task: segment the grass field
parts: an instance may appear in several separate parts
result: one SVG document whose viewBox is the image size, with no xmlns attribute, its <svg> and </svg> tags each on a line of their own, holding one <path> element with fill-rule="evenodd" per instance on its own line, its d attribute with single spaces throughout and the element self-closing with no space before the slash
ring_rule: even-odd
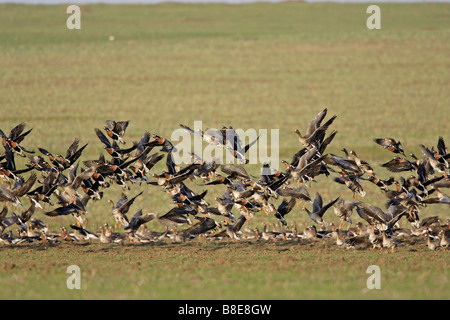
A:
<svg viewBox="0 0 450 320">
<path fill-rule="evenodd" d="M 81 30 L 67 30 L 66 6 L 0 5 L 0 128 L 6 132 L 23 120 L 33 131 L 24 142 L 24 146 L 43 147 L 55 153 L 64 153 L 75 137 L 88 144 L 82 160 L 95 159 L 104 150 L 93 129 L 102 128 L 106 119 L 131 120 L 125 139 L 136 142 L 146 131 L 168 137 L 181 123 L 191 126 L 195 120 L 202 120 L 205 127 L 215 128 L 229 124 L 235 128 L 280 129 L 280 159 L 288 160 L 301 148 L 293 129 L 305 130 L 310 119 L 325 107 L 338 117 L 331 128 L 339 132 L 327 152 L 341 155 L 341 147 L 352 149 L 371 164 L 382 179 L 391 175 L 379 166 L 393 156 L 373 142 L 373 138 L 390 136 L 401 140 L 407 153 L 420 154 L 419 143 L 435 146 L 440 135 L 449 142 L 450 81 L 448 53 L 450 49 L 450 6 L 446 4 L 381 4 L 382 30 L 367 30 L 366 4 L 292 3 L 274 4 L 261 3 L 245 5 L 199 4 L 193 5 L 167 4 L 147 6 L 99 5 L 81 6 Z M 396 253 L 337 250 L 331 240 L 319 244 L 303 243 L 205 243 L 195 240 L 181 245 L 166 243 L 150 246 L 63 245 L 45 250 L 36 246 L 0 247 L 0 299 L 31 299 L 77 298 L 84 299 L 350 299 L 448 299 L 448 252 L 427 252 L 425 245 L 401 249 Z M 172 207 L 170 199 L 156 187 L 131 185 L 130 196 L 143 190 L 145 196 L 138 198 L 132 209 L 165 213 Z M 89 204 L 89 226 L 114 223 L 107 199 L 119 199 L 121 189 L 115 186 L 105 191 L 105 199 Z M 309 193 L 320 192 L 326 201 L 338 195 L 350 200 L 351 191 L 321 176 Z M 67 290 L 65 269 L 71 264 L 79 264 L 83 273 L 83 290 Z M 382 290 L 366 290 L 366 268 L 372 264 L 380 265 L 382 275 Z M 385 198 L 375 186 L 368 185 L 365 201 L 383 208 Z M 74 222 L 69 218 L 48 218 L 38 211 L 35 215 L 56 228 Z M 420 215 L 450 217 L 448 208 L 428 206 Z M 305 213 L 299 209 L 287 216 L 292 221 L 311 223 Z M 258 176 L 260 166 L 248 166 L 248 172 Z M 249 224 L 259 225 L 266 217 L 258 216 Z M 156 222 L 150 222 L 149 228 L 162 229 Z M 191 186 L 196 191 L 203 191 L 194 181 Z M 328 213 L 330 222 L 338 222 L 332 213 Z M 217 186 L 217 196 L 225 190 Z M 162 171 L 163 163 L 153 170 Z M 207 199 L 215 197 L 212 189 Z"/>
</svg>

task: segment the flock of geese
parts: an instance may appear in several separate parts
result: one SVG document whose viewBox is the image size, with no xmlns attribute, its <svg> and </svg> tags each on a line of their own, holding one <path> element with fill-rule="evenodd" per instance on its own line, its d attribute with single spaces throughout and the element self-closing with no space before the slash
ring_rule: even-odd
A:
<svg viewBox="0 0 450 320">
<path fill-rule="evenodd" d="M 126 148 L 124 138 L 129 122 L 108 120 L 103 128 L 94 130 L 105 151 L 98 159 L 82 161 L 82 169 L 79 160 L 87 144 L 81 146 L 77 138 L 62 156 L 40 147 L 32 151 L 24 147 L 24 140 L 32 129 L 26 131 L 26 123 L 20 123 L 7 134 L 0 130 L 4 152 L 0 154 L 0 201 L 4 204 L 0 214 L 0 243 L 7 245 L 36 242 L 48 247 L 64 242 L 85 241 L 98 241 L 102 243 L 147 243 L 171 239 L 175 242 L 182 242 L 199 237 L 208 240 L 228 239 L 234 241 L 251 239 L 268 240 L 334 239 L 337 246 L 345 248 L 386 248 L 393 251 L 398 245 L 418 243 L 415 239 L 423 239 L 430 250 L 449 250 L 450 220 L 436 216 L 419 219 L 419 212 L 429 205 L 442 205 L 447 211 L 450 204 L 450 197 L 440 190 L 450 187 L 448 174 L 450 157 L 443 138 L 439 137 L 436 147 L 420 146 L 421 156 L 406 155 L 400 142 L 390 138 L 380 138 L 373 141 L 393 155 L 393 159 L 381 165 L 391 172 L 406 173 L 409 177 L 383 179 L 377 176 L 372 166 L 353 151 L 342 150 L 342 156 L 326 153 L 326 149 L 337 134 L 335 130 L 326 135 L 337 116 L 330 117 L 326 122 L 327 108 L 311 119 L 303 135 L 299 130 L 294 130 L 299 142 L 299 149 L 290 162 L 282 160 L 285 170 L 275 170 L 264 163 L 259 177 L 250 176 L 245 168 L 247 152 L 257 141 L 244 145 L 234 128 L 224 126 L 217 130 L 195 131 L 184 125 L 179 125 L 190 134 L 201 135 L 206 142 L 227 150 L 237 159 L 237 164 L 221 164 L 216 161 L 207 161 L 192 153 L 192 163 L 181 166 L 175 163 L 173 155 L 175 148 L 170 141 L 160 136 L 146 132 L 139 141 Z M 141 209 L 131 215 L 130 210 L 137 197 L 143 197 L 143 192 L 132 194 L 130 186 L 136 184 L 164 189 L 173 205 L 166 214 L 146 213 Z M 114 184 L 120 185 L 124 190 L 116 202 L 110 198 L 112 227 L 107 222 L 97 230 L 87 230 L 88 201 L 100 201 L 103 197 L 103 190 Z M 308 188 L 321 175 L 350 189 L 353 194 L 353 200 L 345 200 L 340 196 L 324 201 L 319 191 L 311 198 Z M 43 220 L 32 218 L 36 210 L 42 210 L 46 217 L 67 216 L 75 218 L 69 228 L 63 227 L 57 231 L 51 231 Z M 374 184 L 386 197 L 385 209 L 363 201 L 366 184 Z M 302 203 L 311 223 L 299 228 L 294 221 L 288 223 L 288 214 Z M 249 227 L 249 221 L 256 215 L 275 215 L 277 223 L 263 223 L 262 229 Z M 209 189 L 219 190 L 223 187 L 224 195 L 215 198 L 212 204 L 205 200 Z M 165 227 L 163 231 L 150 230 L 146 224 L 155 219 Z M 200 181 L 204 191 L 198 194 L 187 186 L 191 181 Z M 327 217 L 333 213 L 341 220 L 338 226 L 326 223 Z M 165 158 L 165 170 L 155 174 L 154 166 Z M 24 168 L 16 168 L 15 155 L 26 159 Z M 410 228 L 399 227 L 402 218 Z M 281 204 L 274 206 L 275 200 L 280 198 Z"/>
</svg>

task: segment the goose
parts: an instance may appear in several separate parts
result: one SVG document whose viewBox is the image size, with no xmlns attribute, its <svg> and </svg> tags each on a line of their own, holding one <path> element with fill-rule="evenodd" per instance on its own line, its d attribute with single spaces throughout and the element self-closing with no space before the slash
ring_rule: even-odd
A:
<svg viewBox="0 0 450 320">
<path fill-rule="evenodd" d="M 115 205 L 113 201 L 114 200 L 109 199 L 108 201 L 112 206 L 112 214 L 116 222 L 116 223 L 114 227 L 116 230 L 118 224 L 125 227 L 129 225 L 129 220 L 126 215 L 134 202 L 143 192 L 140 192 L 140 193 L 130 199 L 123 193 Z"/>
<path fill-rule="evenodd" d="M 311 220 L 312 220 L 322 226 L 325 226 L 329 225 L 323 220 L 323 216 L 328 209 L 339 200 L 340 196 L 331 201 L 325 205 L 323 205 L 323 201 L 321 196 L 317 191 L 314 201 L 313 200 L 312 212 L 305 208 Z"/>
<path fill-rule="evenodd" d="M 444 248 L 445 249 L 449 248 L 450 246 L 450 239 L 446 237 L 445 232 L 444 230 L 441 230 L 440 235 L 441 235 L 440 242 L 440 247 Z"/>
<path fill-rule="evenodd" d="M 229 202 L 225 200 L 220 199 L 222 198 L 215 197 L 214 201 L 215 200 L 217 204 L 217 207 L 207 207 L 204 213 L 210 213 L 216 215 L 222 216 L 229 219 L 233 222 L 237 220 L 231 211 L 233 206 L 234 206 L 234 202 Z"/>
<path fill-rule="evenodd" d="M 61 177 L 58 181 L 58 185 L 63 189 L 65 194 L 69 197 L 69 204 L 75 203 L 76 199 L 80 197 L 77 191 L 80 188 L 83 181 L 91 177 L 94 173 L 96 169 L 95 166 L 91 167 L 87 170 L 84 171 L 77 175 L 77 171 L 79 163 L 78 163 L 69 171 L 69 177 L 65 183 Z"/>
<path fill-rule="evenodd" d="M 123 144 L 127 143 L 123 140 L 123 138 L 126 130 L 128 126 L 130 121 L 129 120 L 125 121 L 106 120 L 106 126 L 104 126 L 104 129 L 109 137 L 114 140 L 116 140 Z"/>
<path fill-rule="evenodd" d="M 120 148 L 114 139 L 112 144 L 99 128 L 95 128 L 94 131 L 95 131 L 97 136 L 100 141 L 104 146 L 103 147 L 112 158 L 115 158 L 122 159 L 124 155 L 129 154 L 133 151 L 138 148 L 138 143 L 133 143 L 133 146 L 129 148 L 123 149 Z"/>
<path fill-rule="evenodd" d="M 217 228 L 221 228 L 221 225 L 214 220 L 214 219 L 206 217 L 197 217 L 198 216 L 194 217 L 200 221 L 196 224 L 190 227 L 179 232 L 181 233 L 193 236 L 203 235 L 207 232 L 212 230 L 216 230 Z"/>
<path fill-rule="evenodd" d="M 183 124 L 180 124 L 180 127 L 187 131 L 187 132 L 199 135 L 203 138 L 203 140 L 209 144 L 214 146 L 218 146 L 223 148 L 225 143 L 223 135 L 221 131 L 219 130 L 207 129 L 209 130 L 204 131 L 200 129 L 194 130 L 187 126 Z"/>
<path fill-rule="evenodd" d="M 381 165 L 383 167 L 392 172 L 396 172 L 411 171 L 416 169 L 417 165 L 413 162 L 401 157 L 394 157 L 393 159 Z"/>
<path fill-rule="evenodd" d="M 368 240 L 368 236 L 367 235 L 357 236 L 347 238 L 343 237 L 341 230 L 337 229 L 331 232 L 332 237 L 336 239 L 336 245 L 342 247 L 346 249 L 355 249 L 355 246 L 359 244 L 366 244 Z"/>
<path fill-rule="evenodd" d="M 247 220 L 245 216 L 241 215 L 242 216 L 239 216 L 234 224 L 228 224 L 227 222 L 226 229 L 226 234 L 233 240 L 241 240 L 241 239 L 238 235 L 238 234 L 242 228 L 242 227 Z M 248 236 L 244 231 L 243 236 L 248 239 Z M 250 231 L 250 233 L 254 235 L 254 231 Z"/>
<path fill-rule="evenodd" d="M 305 227 L 302 234 L 301 233 L 301 238 L 306 239 L 316 239 L 317 237 L 317 230 L 315 226 L 313 225 L 314 226 Z"/>
<path fill-rule="evenodd" d="M 427 157 L 428 161 L 429 165 L 430 164 L 434 171 L 441 173 L 446 177 L 447 177 L 446 165 L 435 158 L 435 154 L 432 152 L 422 144 L 421 143 L 420 147 L 423 154 Z"/>
<path fill-rule="evenodd" d="M 380 233 L 382 233 L 382 247 L 385 248 L 390 249 L 392 253 L 393 252 L 394 252 L 396 247 L 400 244 L 400 242 L 399 240 L 395 238 L 393 234 L 389 234 L 384 230 Z"/>
<path fill-rule="evenodd" d="M 375 175 L 374 169 L 373 169 L 367 161 L 361 160 L 358 156 L 355 151 L 351 150 L 350 153 L 354 157 L 356 164 L 363 172 L 367 173 L 369 177 L 371 177 Z"/>
<path fill-rule="evenodd" d="M 71 224 L 70 227 L 74 230 L 74 234 L 75 238 L 79 241 L 86 241 L 97 240 L 100 238 L 96 234 L 88 230 L 81 226 Z"/>
<path fill-rule="evenodd" d="M 397 141 L 393 138 L 376 138 L 374 139 L 375 143 L 376 143 L 380 145 L 386 149 L 394 153 L 398 153 L 403 155 L 406 156 L 402 145 L 400 141 Z"/>
<path fill-rule="evenodd" d="M 389 232 L 391 232 L 395 224 L 405 215 L 407 210 L 402 210 L 399 212 L 395 212 L 395 216 L 391 211 L 390 214 L 386 213 L 380 208 L 363 202 L 359 202 L 356 206 L 356 210 L 359 216 L 363 219 L 368 222 L 372 229 L 378 228 L 378 230 L 383 230 Z"/>
<path fill-rule="evenodd" d="M 228 164 L 226 165 L 220 165 L 220 170 L 224 173 L 228 175 L 227 178 L 231 180 L 239 179 L 250 180 L 250 177 L 248 173 L 242 165 Z"/>
<path fill-rule="evenodd" d="M 312 202 L 310 195 L 307 189 L 303 184 L 301 187 L 295 188 L 291 186 L 283 186 L 276 189 L 277 194 L 284 197 L 292 197 L 300 200 L 298 204 L 297 203 L 297 208 L 303 201 L 304 203 L 303 211 L 308 201 L 309 202 Z"/>
<path fill-rule="evenodd" d="M 7 204 L 10 202 L 15 206 L 23 206 L 20 200 L 20 197 L 24 196 L 32 187 L 35 183 L 37 179 L 37 175 L 33 172 L 25 182 L 16 181 L 12 189 L 0 187 L 0 201 L 6 202 Z"/>
<path fill-rule="evenodd" d="M 329 127 L 333 123 L 337 116 L 335 115 L 323 124 L 321 124 L 327 113 L 327 109 L 325 109 L 320 112 L 311 120 L 307 129 L 303 136 L 297 128 L 293 132 L 297 134 L 299 142 L 306 148 L 311 148 L 316 145 L 317 142 L 324 133 Z"/>
<path fill-rule="evenodd" d="M 431 197 L 423 200 L 422 203 L 427 204 L 433 204 L 431 203 L 438 204 L 443 204 L 450 205 L 450 196 L 447 195 L 443 193 L 437 188 L 435 186 L 434 190 L 435 190 L 436 197 Z"/>
<path fill-rule="evenodd" d="M 23 122 L 14 127 L 10 132 L 7 137 L 4 132 L 0 129 L 0 134 L 2 137 L 2 143 L 5 148 L 9 147 L 17 154 L 22 157 L 26 157 L 25 153 L 34 153 L 34 151 L 27 150 L 22 146 L 20 144 L 23 140 L 33 129 L 23 132 L 26 126 L 27 125 Z"/>
<path fill-rule="evenodd" d="M 433 251 L 438 249 L 439 247 L 439 239 L 435 240 L 434 238 L 432 241 L 432 236 L 430 235 L 428 231 L 426 232 L 427 240 L 427 245 L 428 249 Z"/>
<path fill-rule="evenodd" d="M 280 220 L 281 223 L 286 226 L 288 224 L 287 223 L 284 217 L 286 215 L 290 212 L 291 212 L 296 203 L 296 199 L 292 197 L 289 202 L 285 198 L 282 202 L 278 207 L 275 214 L 275 217 Z"/>
<path fill-rule="evenodd" d="M 63 166 L 66 169 L 70 168 L 70 166 L 74 164 L 80 157 L 85 148 L 87 147 L 88 143 L 85 144 L 81 147 L 79 147 L 79 139 L 75 138 L 74 140 L 67 150 L 65 156 L 63 157 L 62 155 L 58 154 L 55 155 L 56 159 L 59 159 L 59 161 Z"/>
<path fill-rule="evenodd" d="M 10 189 L 6 188 L 0 187 L 0 202 L 6 202 L 6 204 L 7 206 L 10 202 L 11 203 L 15 206 L 23 206 L 19 199 Z"/>
<path fill-rule="evenodd" d="M 353 213 L 353 209 L 357 206 L 357 202 L 353 202 L 345 201 L 342 197 L 339 201 L 334 204 L 333 205 L 334 212 L 336 215 L 341 221 L 339 225 L 338 229 L 343 229 L 344 224 L 347 222 L 350 224 L 353 224 L 353 222 L 350 217 L 351 217 Z"/>
<path fill-rule="evenodd" d="M 364 190 L 362 185 L 358 176 L 353 174 L 349 174 L 344 170 L 343 169 L 341 175 L 342 176 L 333 178 L 334 181 L 344 185 L 353 192 L 353 200 L 356 201 L 355 193 L 356 194 L 357 194 L 359 198 L 365 197 L 366 193 Z"/>
<path fill-rule="evenodd" d="M 166 230 L 171 227 L 176 229 L 177 228 L 186 224 L 192 225 L 192 223 L 188 217 L 187 215 L 189 214 L 193 214 L 193 210 L 189 209 L 185 206 L 181 206 L 183 207 L 177 207 L 173 208 L 165 214 L 161 216 L 160 215 L 157 219 L 160 223 L 166 227 Z"/>
<path fill-rule="evenodd" d="M 134 237 L 136 235 L 136 231 L 138 230 L 140 226 L 158 218 L 158 213 L 147 213 L 143 214 L 142 209 L 141 209 L 135 213 L 131 219 L 129 223 L 129 224 L 124 227 L 124 231 L 129 234 L 131 233 Z"/>
</svg>

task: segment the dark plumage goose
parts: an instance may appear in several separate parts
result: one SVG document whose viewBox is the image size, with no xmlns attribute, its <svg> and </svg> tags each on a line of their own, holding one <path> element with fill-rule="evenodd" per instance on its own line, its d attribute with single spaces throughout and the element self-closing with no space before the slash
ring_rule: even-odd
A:
<svg viewBox="0 0 450 320">
<path fill-rule="evenodd" d="M 187 215 L 196 213 L 195 210 L 190 209 L 185 206 L 181 206 L 183 207 L 177 207 L 173 208 L 168 212 L 162 216 L 158 217 L 158 221 L 167 228 L 173 227 L 176 228 L 184 225 L 185 224 L 193 224 L 190 220 Z"/>
<path fill-rule="evenodd" d="M 74 216 L 76 220 L 78 225 L 80 225 L 80 226 L 84 224 L 85 220 L 82 215 L 83 212 L 84 211 L 74 204 L 68 204 L 70 205 L 66 205 L 58 207 L 50 211 L 44 213 L 46 216 L 53 217 L 69 215 L 73 215 Z M 85 195 L 88 197 L 90 196 Z"/>
<path fill-rule="evenodd" d="M 45 155 L 49 158 L 50 162 L 58 171 L 62 171 L 69 168 L 73 164 L 77 161 L 88 144 L 86 144 L 80 148 L 78 148 L 79 140 L 76 138 L 66 151 L 65 157 L 60 154 L 54 155 L 45 149 L 43 148 L 38 148 L 41 153 Z"/>
<path fill-rule="evenodd" d="M 221 227 L 221 225 L 214 220 L 214 219 L 206 217 L 194 217 L 200 221 L 196 224 L 180 232 L 187 235 L 191 235 L 195 236 L 199 235 L 204 234 L 209 231 L 214 230 Z"/>
<path fill-rule="evenodd" d="M 123 144 L 127 143 L 123 140 L 123 137 L 128 126 L 130 121 L 122 121 L 106 120 L 106 126 L 104 126 L 104 129 L 109 137 L 114 140 L 118 141 Z"/>
<path fill-rule="evenodd" d="M 34 153 L 34 151 L 31 151 L 26 149 L 22 146 L 20 144 L 23 140 L 32 130 L 32 129 L 29 130 L 25 132 L 23 132 L 26 126 L 25 122 L 20 124 L 14 127 L 10 132 L 9 136 L 6 136 L 4 132 L 0 129 L 0 134 L 2 137 L 2 143 L 5 148 L 8 144 L 8 146 L 21 157 L 26 157 L 24 153 L 24 152 L 29 153 Z"/>
<path fill-rule="evenodd" d="M 373 230 L 376 226 L 380 229 L 381 229 L 385 222 L 385 217 L 384 219 L 385 214 L 381 208 L 377 207 L 364 203 L 360 202 L 357 206 L 357 212 L 361 218 L 368 222 L 372 227 Z"/>
<path fill-rule="evenodd" d="M 204 184 L 205 185 L 217 185 L 222 184 L 227 185 L 231 185 L 234 183 L 231 181 L 232 180 L 228 178 L 216 173 L 215 176 L 218 179 Z"/>
<path fill-rule="evenodd" d="M 422 203 L 427 204 L 445 204 L 450 205 L 450 197 L 447 195 L 443 193 L 437 188 L 434 188 L 435 192 L 433 192 L 437 195 L 434 197 L 430 197 L 426 199 L 423 200 Z"/>
<path fill-rule="evenodd" d="M 5 147 L 5 152 L 4 157 L 6 161 L 1 163 L 0 164 L 0 177 L 2 180 L 5 176 L 5 181 L 7 181 L 6 177 L 7 178 L 13 179 L 17 181 L 23 181 L 23 179 L 20 175 L 29 171 L 35 169 L 31 166 L 27 168 L 19 170 L 16 167 L 14 156 L 14 154 L 10 146 L 5 144 L 4 149 Z"/>
<path fill-rule="evenodd" d="M 398 153 L 403 155 L 406 156 L 402 145 L 400 141 L 396 141 L 395 139 L 391 138 L 378 138 L 374 139 L 375 142 L 383 147 L 388 150 L 394 153 Z"/>
<path fill-rule="evenodd" d="M 120 149 L 114 140 L 112 144 L 100 129 L 96 128 L 94 129 L 96 133 L 96 134 L 100 141 L 104 144 L 104 148 L 112 158 L 122 158 L 122 156 L 129 153 L 133 151 L 137 148 L 138 144 L 139 143 L 134 143 L 132 147 L 125 149 Z"/>
<path fill-rule="evenodd" d="M 253 216 L 251 212 L 255 212 L 260 211 L 260 208 L 256 202 L 254 202 L 250 201 L 245 198 L 240 198 L 240 199 L 234 201 L 236 207 L 239 211 L 242 215 L 243 213 L 249 220 Z"/>
<path fill-rule="evenodd" d="M 406 209 L 396 213 L 395 215 L 386 213 L 380 208 L 366 203 L 359 202 L 356 208 L 357 212 L 361 218 L 368 222 L 372 227 L 372 231 L 376 226 L 380 230 L 387 231 L 385 232 L 390 232 L 396 223 L 406 214 Z"/>
<path fill-rule="evenodd" d="M 367 179 L 367 180 L 371 182 L 377 186 L 378 187 L 384 192 L 389 192 L 389 190 L 388 186 L 392 185 L 394 182 L 395 181 L 393 177 L 389 178 L 390 179 L 384 180 L 380 179 L 374 176 L 372 176 Z"/>
<path fill-rule="evenodd" d="M 314 200 L 312 208 L 312 212 L 305 208 L 310 218 L 315 222 L 321 225 L 326 227 L 328 224 L 323 220 L 323 216 L 328 209 L 335 203 L 339 200 L 340 196 L 331 201 L 327 204 L 323 206 L 323 201 L 321 195 L 317 192 Z"/>
<path fill-rule="evenodd" d="M 130 221 L 128 225 L 124 227 L 125 232 L 134 234 L 139 228 L 142 225 L 149 222 L 158 217 L 158 213 L 147 213 L 143 214 L 141 209 L 134 214 Z"/>
<path fill-rule="evenodd" d="M 68 168 L 77 161 L 80 157 L 83 151 L 87 146 L 88 144 L 83 145 L 82 147 L 78 148 L 79 144 L 79 140 L 78 139 L 74 139 L 74 140 L 67 150 L 64 158 L 61 154 L 56 154 L 56 158 L 60 160 L 60 161 L 66 169 Z"/>
<path fill-rule="evenodd" d="M 65 169 L 63 162 L 61 162 L 59 158 L 57 158 L 52 154 L 48 151 L 42 148 L 38 148 L 38 149 L 41 153 L 45 155 L 49 158 L 50 162 L 56 169 L 56 170 L 60 171 Z"/>
<path fill-rule="evenodd" d="M 415 170 L 416 166 L 415 163 L 408 160 L 404 158 L 399 157 L 395 157 L 395 158 L 381 165 L 383 167 L 392 172 L 399 172 Z"/>
<path fill-rule="evenodd" d="M 247 219 L 244 215 L 240 215 L 234 224 L 227 224 L 226 226 L 225 233 L 233 240 L 240 240 L 240 238 L 238 235 L 242 227 L 247 220 Z"/>
<path fill-rule="evenodd" d="M 344 185 L 353 192 L 353 200 L 356 200 L 355 195 L 356 193 L 361 199 L 361 197 L 365 197 L 366 193 L 364 190 L 362 185 L 358 176 L 353 174 L 349 174 L 344 170 L 343 170 L 340 177 L 337 177 L 333 178 L 333 181 Z"/>
<path fill-rule="evenodd" d="M 163 152 L 176 151 L 176 149 L 170 141 L 158 135 L 154 134 L 151 135 L 151 137 L 155 140 L 149 142 L 143 145 L 146 147 L 151 147 L 160 146 L 163 148 L 159 149 Z"/>
<path fill-rule="evenodd" d="M 311 201 L 311 198 L 307 189 L 305 186 L 301 186 L 297 188 L 290 186 L 283 186 L 279 188 L 276 191 L 280 196 L 285 197 L 291 197 L 307 201 Z"/>
<path fill-rule="evenodd" d="M 421 143 L 420 147 L 423 154 L 427 157 L 428 161 L 428 162 L 434 170 L 436 172 L 442 173 L 446 178 L 447 176 L 446 166 L 445 163 L 441 162 L 437 159 L 436 158 L 434 153 L 432 152 L 422 144 Z"/>
<path fill-rule="evenodd" d="M 83 241 L 98 240 L 99 238 L 100 237 L 96 234 L 86 229 L 82 226 L 76 225 L 72 225 L 71 223 L 70 227 L 74 230 L 74 234 L 75 238 L 79 241 Z"/>
<path fill-rule="evenodd" d="M 148 154 L 152 147 L 148 147 L 143 151 L 137 151 L 134 156 L 138 159 L 133 166 L 130 165 L 129 167 L 133 172 L 135 179 L 142 179 L 147 181 L 147 177 L 146 174 L 160 161 L 164 158 L 164 155 L 158 154 L 159 153 L 154 153 L 148 156 Z M 141 180 L 137 182 L 142 182 Z"/>
<path fill-rule="evenodd" d="M 33 172 L 25 182 L 20 181 L 16 181 L 11 191 L 13 194 L 19 198 L 23 196 L 28 192 L 29 192 L 37 180 L 37 175 Z"/>
<path fill-rule="evenodd" d="M 250 176 L 249 175 L 243 166 L 239 165 L 230 164 L 226 165 L 221 165 L 220 168 L 222 172 L 228 175 L 228 179 L 234 180 L 235 179 L 241 179 L 250 180 Z"/>
<path fill-rule="evenodd" d="M 165 156 L 155 153 L 149 156 L 149 152 L 154 148 L 150 146 L 146 147 L 145 145 L 149 142 L 150 136 L 150 132 L 145 132 L 143 136 L 140 140 L 136 147 L 136 151 L 135 152 L 134 157 L 139 159 L 131 166 L 130 164 L 130 169 L 132 169 L 134 175 L 133 179 L 142 179 L 147 181 L 146 175 L 155 164 L 161 160 Z"/>
<path fill-rule="evenodd" d="M 293 197 L 289 200 L 291 201 L 287 201 L 285 198 L 282 202 L 278 207 L 275 214 L 275 217 L 280 220 L 282 224 L 286 226 L 288 224 L 287 223 L 284 217 L 286 215 L 290 212 L 291 212 L 296 202 L 296 198 Z"/>
<path fill-rule="evenodd" d="M 29 221 L 34 213 L 35 213 L 36 208 L 43 209 L 41 205 L 34 199 L 27 195 L 25 196 L 30 202 L 30 207 L 25 211 L 21 213 L 20 218 L 23 223 L 25 223 Z"/>
<path fill-rule="evenodd" d="M 250 197 L 257 191 L 253 189 L 246 189 L 246 185 L 244 185 L 240 180 L 235 183 L 235 184 L 227 186 L 227 190 L 230 190 L 230 192 L 232 196 L 235 200 L 237 200 Z"/>
<path fill-rule="evenodd" d="M 261 185 L 266 186 L 275 181 L 283 177 L 283 173 L 277 170 L 275 170 L 275 171 L 271 169 L 268 163 L 264 163 L 262 169 L 261 168 L 261 173 L 257 182 L 257 183 Z"/>
<path fill-rule="evenodd" d="M 8 212 L 8 209 L 5 205 L 0 213 L 0 236 L 4 231 L 5 229 L 14 224 L 19 220 L 19 216 L 15 215 L 14 215 L 7 217 L 6 216 Z"/>
<path fill-rule="evenodd" d="M 342 171 L 347 171 L 352 173 L 355 175 L 361 176 L 365 173 L 364 172 L 357 164 L 354 158 L 348 157 L 350 156 L 344 157 L 343 157 L 332 154 L 332 155 L 327 157 L 324 161 L 325 163 L 329 165 L 336 166 Z M 346 149 L 342 149 L 347 156 L 349 154 L 348 153 Z"/>
<path fill-rule="evenodd" d="M 234 140 L 233 143 L 233 147 L 227 147 L 227 150 L 241 163 L 248 163 L 249 161 L 250 160 L 246 159 L 246 154 L 249 149 L 259 140 L 260 136 L 258 136 L 258 137 L 248 144 L 244 146 L 239 143 L 238 144 L 238 140 Z"/>
<path fill-rule="evenodd" d="M 369 239 L 368 240 L 368 235 L 359 235 L 348 237 L 344 237 L 342 233 L 342 230 L 338 229 L 336 230 L 331 232 L 331 236 L 335 238 L 336 240 L 336 244 L 347 249 L 351 249 L 355 248 L 356 245 L 363 245 L 367 243 Z"/>
</svg>

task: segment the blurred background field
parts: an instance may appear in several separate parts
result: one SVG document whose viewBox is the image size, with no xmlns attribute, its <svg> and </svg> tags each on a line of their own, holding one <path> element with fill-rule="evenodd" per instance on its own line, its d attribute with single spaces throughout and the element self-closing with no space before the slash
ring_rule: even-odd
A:
<svg viewBox="0 0 450 320">
<path fill-rule="evenodd" d="M 338 116 L 331 129 L 339 132 L 326 152 L 342 155 L 341 148 L 355 151 L 372 165 L 382 179 L 393 175 L 379 166 L 394 156 L 373 142 L 374 137 L 392 137 L 401 140 L 406 152 L 420 156 L 419 144 L 435 146 L 440 135 L 450 142 L 449 101 L 450 6 L 446 4 L 381 4 L 382 30 L 367 30 L 366 4 L 288 3 L 264 3 L 237 5 L 222 4 L 92 5 L 81 6 L 81 30 L 67 30 L 66 25 L 66 6 L 48 6 L 0 5 L 0 128 L 6 132 L 24 120 L 33 131 L 24 141 L 24 147 L 42 147 L 54 153 L 64 153 L 75 137 L 88 144 L 81 160 L 96 159 L 104 150 L 93 129 L 102 128 L 106 119 L 131 120 L 125 136 L 127 142 L 137 141 L 147 131 L 169 138 L 180 123 L 192 126 L 194 121 L 202 119 L 204 127 L 215 128 L 226 125 L 244 129 L 280 129 L 280 160 L 288 160 L 301 148 L 293 129 L 304 131 L 310 119 L 326 106 L 330 115 Z M 164 214 L 173 207 L 170 198 L 155 186 L 130 185 L 129 196 L 144 191 L 132 207 L 131 214 L 140 209 Z M 122 190 L 116 186 L 105 190 L 104 200 L 89 203 L 89 226 L 93 229 L 105 222 L 114 224 L 107 198 L 117 201 Z M 321 192 L 325 202 L 339 195 L 351 200 L 352 192 L 322 175 L 310 189 L 310 193 Z M 375 186 L 366 183 L 366 202 L 383 207 L 386 199 Z M 72 223 L 72 217 L 50 218 L 37 211 L 35 218 L 43 219 L 55 228 Z M 421 216 L 438 215 L 449 218 L 448 207 L 430 206 L 421 211 Z M 313 223 L 299 207 L 287 216 L 288 222 Z M 249 225 L 260 226 L 263 221 L 277 222 L 263 213 L 254 218 Z M 222 185 L 210 189 L 207 201 L 225 192 Z M 304 297 L 336 297 L 335 292 L 326 293 L 322 289 Z M 5 255 L 5 261 L 13 260 L 15 250 L 0 248 L 0 255 Z M 154 295 L 149 298 L 181 297 L 188 298 L 182 290 L 180 294 Z M 250 165 L 246 167 L 252 175 L 258 175 L 261 165 Z M 204 191 L 198 181 L 188 184 L 194 191 Z M 339 222 L 331 211 L 326 214 L 327 222 Z M 57 259 L 65 252 L 54 250 L 51 257 Z M 164 169 L 163 161 L 152 170 L 157 173 Z M 156 221 L 149 223 L 149 228 L 162 229 Z M 292 288 L 288 288 L 287 298 L 296 298 Z M 437 283 L 446 283 L 449 272 L 444 270 L 444 277 Z M 99 298 L 103 289 L 99 287 L 92 297 Z M 402 297 L 402 289 L 390 298 Z M 131 292 L 123 297 L 137 297 Z M 260 298 L 273 296 L 262 293 Z M 230 299 L 231 293 L 222 295 Z M 26 257 L 35 254 L 30 250 Z"/>
</svg>

